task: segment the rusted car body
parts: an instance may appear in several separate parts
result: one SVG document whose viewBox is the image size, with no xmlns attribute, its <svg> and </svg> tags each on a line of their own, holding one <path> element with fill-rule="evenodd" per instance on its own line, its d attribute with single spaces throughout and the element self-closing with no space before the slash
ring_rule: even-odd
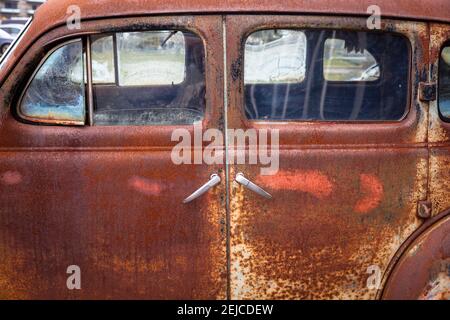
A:
<svg viewBox="0 0 450 320">
<path fill-rule="evenodd" d="M 244 39 L 253 32 L 264 29 L 324 29 L 366 31 L 369 1 L 286 1 L 282 6 L 272 1 L 128 1 L 108 0 L 84 1 L 50 0 L 39 8 L 30 26 L 2 64 L 0 74 L 0 299 L 350 299 L 449 299 L 450 281 L 450 125 L 440 115 L 437 93 L 441 51 L 450 38 L 450 1 L 378 1 L 382 16 L 379 33 L 394 33 L 404 38 L 409 47 L 406 113 L 397 121 L 250 121 L 244 112 Z M 109 33 L 147 30 L 185 30 L 200 36 L 204 47 L 205 65 L 205 113 L 202 130 L 216 128 L 225 132 L 230 129 L 279 129 L 279 172 L 272 176 L 261 176 L 258 165 L 228 163 L 176 165 L 171 160 L 171 151 L 176 144 L 171 140 L 172 130 L 182 128 L 194 134 L 193 125 L 123 126 L 75 125 L 62 122 L 50 124 L 26 121 L 17 111 L 26 89 L 41 62 L 51 50 L 68 41 Z M 183 204 L 183 199 L 208 180 L 215 172 L 223 181 L 196 201 Z M 238 184 L 234 179 L 239 172 L 272 194 L 272 200 L 265 199 Z M 82 276 L 82 290 L 67 290 L 67 266 L 79 265 Z M 82 28 L 67 28 L 71 5 L 79 6 Z M 224 142 L 220 147 L 223 154 L 231 152 Z M 87 81 L 87 90 L 92 100 L 92 84 Z"/>
</svg>

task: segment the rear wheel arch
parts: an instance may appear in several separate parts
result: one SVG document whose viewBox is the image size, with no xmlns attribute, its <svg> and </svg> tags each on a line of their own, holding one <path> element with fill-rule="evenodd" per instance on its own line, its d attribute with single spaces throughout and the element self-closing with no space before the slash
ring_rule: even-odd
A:
<svg viewBox="0 0 450 320">
<path fill-rule="evenodd" d="M 401 247 L 393 259 L 388 269 L 383 289 L 379 293 L 379 299 L 386 299 L 400 300 L 407 299 L 450 299 L 450 208 L 431 219 L 427 221 L 417 230 L 411 236 Z"/>
</svg>

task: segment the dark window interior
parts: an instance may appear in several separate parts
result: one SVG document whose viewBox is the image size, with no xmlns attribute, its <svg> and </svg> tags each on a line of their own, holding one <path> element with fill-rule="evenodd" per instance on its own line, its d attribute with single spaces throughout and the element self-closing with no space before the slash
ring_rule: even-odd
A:
<svg viewBox="0 0 450 320">
<path fill-rule="evenodd" d="M 306 57 L 306 78 L 301 83 L 245 83 L 245 109 L 248 119 L 255 120 L 307 120 L 342 121 L 399 120 L 404 116 L 407 107 L 408 95 L 408 84 L 410 60 L 410 49 L 408 39 L 399 35 L 387 33 L 343 31 L 333 30 L 302 30 L 306 35 L 307 40 Z M 350 52 L 355 52 L 367 50 L 377 61 L 381 76 L 375 81 L 325 81 L 324 76 L 324 44 L 327 39 L 340 39 L 345 40 L 345 48 Z"/>
</svg>

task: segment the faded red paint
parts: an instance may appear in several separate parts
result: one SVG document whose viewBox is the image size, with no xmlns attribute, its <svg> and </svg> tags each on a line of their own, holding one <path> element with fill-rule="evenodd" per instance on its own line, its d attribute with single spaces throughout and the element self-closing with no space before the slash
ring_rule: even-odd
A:
<svg viewBox="0 0 450 320">
<path fill-rule="evenodd" d="M 383 199 L 384 191 L 383 186 L 380 180 L 376 176 L 369 174 L 360 174 L 360 193 L 364 196 L 360 199 L 359 199 L 354 208 L 354 211 L 360 213 L 366 213 L 378 207 Z"/>
<path fill-rule="evenodd" d="M 159 196 L 163 190 L 163 188 L 161 184 L 148 179 L 136 176 L 133 177 L 129 179 L 129 183 L 130 187 L 131 187 L 137 191 L 148 196 Z"/>
<path fill-rule="evenodd" d="M 22 181 L 22 176 L 19 172 L 15 171 L 6 171 L 0 176 L 0 180 L 2 184 L 11 186 L 12 185 L 16 185 L 21 183 Z"/>
<path fill-rule="evenodd" d="M 260 176 L 258 179 L 258 183 L 274 190 L 294 190 L 308 193 L 319 199 L 323 199 L 329 197 L 333 191 L 333 184 L 327 176 L 319 171 L 315 170 L 309 171 L 281 171 L 276 175 L 276 179 L 271 176 Z"/>
</svg>

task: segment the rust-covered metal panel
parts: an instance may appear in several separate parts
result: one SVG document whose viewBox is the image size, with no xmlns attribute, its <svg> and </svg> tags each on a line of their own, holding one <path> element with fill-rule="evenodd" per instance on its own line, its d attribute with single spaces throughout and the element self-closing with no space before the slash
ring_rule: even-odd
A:
<svg viewBox="0 0 450 320">
<path fill-rule="evenodd" d="M 321 0 L 317 1 L 297 0 L 288 0 L 283 2 L 283 6 L 268 0 L 257 1 L 253 0 L 230 0 L 223 2 L 211 0 L 201 0 L 197 1 L 183 0 L 159 1 L 142 0 L 138 1 L 102 0 L 81 1 L 67 0 L 49 0 L 47 5 L 41 9 L 43 13 L 48 13 L 52 7 L 54 21 L 65 16 L 67 7 L 72 4 L 80 6 L 83 18 L 95 18 L 108 16 L 138 14 L 152 14 L 209 13 L 297 13 L 333 14 L 338 15 L 367 15 L 367 8 L 375 3 L 368 0 Z M 407 0 L 401 0 L 394 2 L 386 0 L 380 0 L 375 4 L 381 8 L 382 14 L 386 17 L 412 18 L 428 20 L 449 21 L 448 13 L 450 9 L 449 3 L 444 0 L 427 1 Z"/>
<path fill-rule="evenodd" d="M 430 102 L 430 113 L 429 135 L 430 157 L 430 183 L 429 187 L 433 210 L 434 216 L 450 208 L 450 124 L 441 119 L 439 112 L 438 99 Z M 442 24 L 431 24 L 430 31 L 430 62 L 432 67 L 430 71 L 430 75 L 431 79 L 434 83 L 438 83 L 439 65 L 441 51 L 444 44 L 450 40 L 450 26 Z"/>
<path fill-rule="evenodd" d="M 176 142 L 171 141 L 172 127 L 157 126 L 135 127 L 74 127 L 31 125 L 20 122 L 12 114 L 25 80 L 48 49 L 63 38 L 75 36 L 71 31 L 62 27 L 52 31 L 35 43 L 16 67 L 10 78 L 3 84 L 0 96 L 1 109 L 0 135 L 0 299 L 132 299 L 225 299 L 227 287 L 226 224 L 225 184 L 221 184 L 197 201 L 187 204 L 182 203 L 185 198 L 207 181 L 212 173 L 217 173 L 225 180 L 224 165 L 175 165 L 171 159 L 171 151 Z M 133 19 L 105 20 L 87 23 L 76 33 L 85 34 L 116 30 L 131 30 L 167 27 L 189 29 L 201 36 L 206 44 L 206 63 L 214 67 L 206 68 L 206 101 L 207 107 L 204 128 L 223 128 L 223 81 L 220 67 L 223 63 L 222 36 L 222 20 L 220 16 L 167 18 L 161 17 Z M 75 264 L 81 268 L 81 290 L 67 290 L 67 267 Z"/>
<path fill-rule="evenodd" d="M 385 287 L 383 294 L 383 299 L 406 300 L 418 299 L 425 300 L 450 300 L 450 210 L 442 213 L 419 230 L 412 238 L 405 249 L 401 258 L 395 267 Z"/>
<path fill-rule="evenodd" d="M 220 168 L 199 166 L 195 167 L 171 165 L 170 151 L 141 151 L 133 152 L 113 151 L 1 152 L 0 195 L 0 240 L 0 298 L 5 299 L 178 299 L 226 299 L 226 262 L 223 223 L 225 216 L 223 199 L 224 187 L 216 188 L 199 201 L 186 205 L 182 203 L 183 199 L 207 180 L 210 170 L 224 174 Z M 66 283 L 68 276 L 66 269 L 74 264 L 81 268 L 81 290 L 68 290 Z"/>
<path fill-rule="evenodd" d="M 441 212 L 450 208 L 450 145 L 445 147 L 433 147 L 430 152 L 430 184 L 429 186 L 430 196 L 432 203 L 432 211 L 434 216 Z"/>
<path fill-rule="evenodd" d="M 231 188 L 231 293 L 233 298 L 324 299 L 371 299 L 376 297 L 377 291 L 367 288 L 370 267 L 375 266 L 384 274 L 390 261 L 402 243 L 421 224 L 416 215 L 416 202 L 425 197 L 426 183 L 426 151 L 418 149 L 356 149 L 346 150 L 329 148 L 324 150 L 309 150 L 281 151 L 279 175 L 272 177 L 259 177 L 259 167 L 237 166 L 231 173 L 231 177 L 238 172 L 244 172 L 272 194 L 273 200 L 262 199 L 234 183 Z"/>
<path fill-rule="evenodd" d="M 417 82 L 426 81 L 428 50 L 428 32 L 426 23 L 383 21 L 383 29 L 404 34 L 411 42 L 413 53 L 409 113 L 403 121 L 392 123 L 340 123 L 307 122 L 259 123 L 246 120 L 243 110 L 243 82 L 242 69 L 235 66 L 243 66 L 242 45 L 246 35 L 260 28 L 338 28 L 365 30 L 365 19 L 317 17 L 227 16 L 227 50 L 229 95 L 228 118 L 230 128 L 280 129 L 280 171 L 272 176 L 261 176 L 259 165 L 233 165 L 230 169 L 230 182 L 240 172 L 271 194 L 273 199 L 267 200 L 245 189 L 234 181 L 230 186 L 230 216 L 231 220 L 230 257 L 231 299 L 376 299 L 378 290 L 369 284 L 372 270 L 378 270 L 381 279 L 388 270 L 389 263 L 405 240 L 421 225 L 422 221 L 417 215 L 417 203 L 427 200 L 428 165 L 427 134 L 427 104 L 418 100 Z M 250 148 L 246 152 L 250 156 Z"/>
</svg>

